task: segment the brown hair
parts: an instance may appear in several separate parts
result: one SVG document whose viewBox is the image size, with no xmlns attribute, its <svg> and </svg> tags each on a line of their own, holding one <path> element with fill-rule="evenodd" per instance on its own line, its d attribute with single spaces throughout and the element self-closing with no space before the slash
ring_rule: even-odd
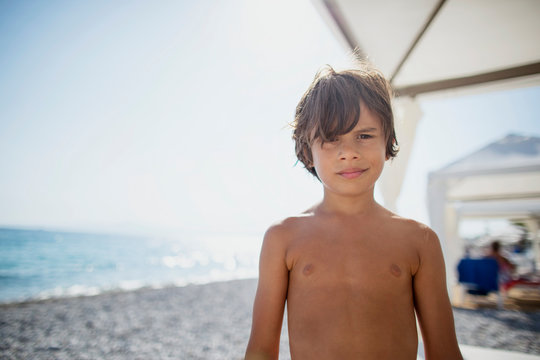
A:
<svg viewBox="0 0 540 360">
<path fill-rule="evenodd" d="M 395 134 L 391 100 L 392 93 L 390 85 L 380 72 L 367 64 L 363 64 L 359 69 L 336 72 L 332 67 L 328 65 L 317 73 L 312 83 L 302 97 L 296 108 L 293 136 L 297 158 L 301 161 L 309 172 L 317 176 L 313 163 L 311 147 L 315 139 L 320 139 L 324 142 L 331 141 L 336 137 L 350 132 L 356 125 L 359 120 L 362 105 L 366 107 L 380 118 L 386 142 L 386 157 L 391 158 L 396 157 L 398 150 L 398 144 Z"/>
</svg>

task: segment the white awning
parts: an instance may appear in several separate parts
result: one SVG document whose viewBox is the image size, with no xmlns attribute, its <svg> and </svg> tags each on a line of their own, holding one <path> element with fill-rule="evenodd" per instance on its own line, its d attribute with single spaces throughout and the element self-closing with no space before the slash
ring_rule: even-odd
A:
<svg viewBox="0 0 540 360">
<path fill-rule="evenodd" d="M 487 83 L 494 81 L 534 77 L 534 82 L 538 85 L 540 70 L 540 2 L 536 0 L 378 0 L 317 0 L 313 1 L 344 45 L 352 49 L 357 48 L 359 57 L 366 57 L 384 72 L 400 96 L 412 96 L 425 93 Z"/>
</svg>

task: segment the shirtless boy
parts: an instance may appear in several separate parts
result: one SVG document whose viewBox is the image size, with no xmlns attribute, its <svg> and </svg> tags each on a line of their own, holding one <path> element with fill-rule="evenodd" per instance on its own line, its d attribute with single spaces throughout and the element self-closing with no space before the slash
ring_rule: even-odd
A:
<svg viewBox="0 0 540 360">
<path fill-rule="evenodd" d="M 386 161 L 397 154 L 389 84 L 379 72 L 367 66 L 359 70 L 336 72 L 330 67 L 319 73 L 296 108 L 294 136 L 297 156 L 309 171 L 321 181 L 324 191 L 323 201 L 300 215 L 288 218 L 269 228 L 265 235 L 261 252 L 259 281 L 254 305 L 251 335 L 245 359 L 278 359 L 279 342 L 285 304 L 287 308 L 290 351 L 293 360 L 398 359 L 416 359 L 418 342 L 415 312 L 419 322 L 427 360 L 462 359 L 456 338 L 452 312 L 446 288 L 444 262 L 438 238 L 431 229 L 414 221 L 399 217 L 376 203 L 374 199 L 374 187 Z"/>
</svg>

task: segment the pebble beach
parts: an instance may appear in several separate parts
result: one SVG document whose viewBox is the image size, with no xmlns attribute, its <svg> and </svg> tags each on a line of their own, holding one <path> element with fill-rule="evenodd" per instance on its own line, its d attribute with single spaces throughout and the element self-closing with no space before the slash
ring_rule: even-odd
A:
<svg viewBox="0 0 540 360">
<path fill-rule="evenodd" d="M 201 359 L 242 359 L 250 332 L 252 304 L 256 288 L 256 280 L 250 279 L 158 289 L 143 289 L 126 292 L 106 293 L 94 296 L 53 299 L 0 305 L 0 359 Z M 472 310 L 453 308 L 459 344 L 464 344 L 540 355 L 540 311 L 501 310 L 488 308 Z M 289 359 L 287 334 L 284 327 L 281 343 L 280 359 Z"/>
</svg>

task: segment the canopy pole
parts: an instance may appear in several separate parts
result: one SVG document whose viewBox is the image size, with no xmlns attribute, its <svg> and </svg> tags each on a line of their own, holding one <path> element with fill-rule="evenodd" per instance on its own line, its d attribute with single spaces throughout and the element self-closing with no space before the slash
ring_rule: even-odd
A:
<svg viewBox="0 0 540 360">
<path fill-rule="evenodd" d="M 459 233 L 459 226 L 461 218 L 456 204 L 448 203 L 445 206 L 444 224 L 445 228 L 443 233 L 441 233 L 441 246 L 443 250 L 445 261 L 447 286 L 449 295 L 453 298 L 455 295 L 453 293 L 458 283 L 457 272 L 457 265 L 464 254 L 465 246 L 464 242 Z"/>
<path fill-rule="evenodd" d="M 386 162 L 384 169 L 379 182 L 385 206 L 393 212 L 397 212 L 397 202 L 406 173 L 408 163 L 413 146 L 418 123 L 423 115 L 420 107 L 416 99 L 408 97 L 403 98 L 396 98 L 393 103 L 394 117 L 394 124 L 399 147 L 399 152 L 396 158 Z"/>
</svg>

